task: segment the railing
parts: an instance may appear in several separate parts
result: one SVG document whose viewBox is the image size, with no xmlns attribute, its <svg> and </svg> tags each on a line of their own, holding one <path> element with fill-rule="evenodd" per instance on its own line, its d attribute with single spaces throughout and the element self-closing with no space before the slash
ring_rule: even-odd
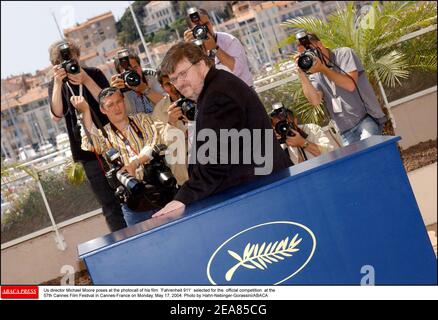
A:
<svg viewBox="0 0 438 320">
<path fill-rule="evenodd" d="M 2 177 L 2 198 L 5 190 L 11 187 L 16 189 L 16 194 L 19 194 L 18 198 L 11 201 L 20 201 L 20 199 L 26 191 L 29 192 L 28 197 L 33 199 L 34 206 L 27 210 L 18 214 L 23 216 L 36 214 L 42 210 L 45 210 L 47 214 L 46 218 L 38 216 L 37 223 L 39 224 L 35 229 L 42 228 L 39 230 L 17 238 L 2 244 L 1 249 L 7 248 L 49 232 L 54 232 L 57 245 L 60 250 L 66 250 L 66 244 L 61 233 L 59 231 L 60 228 L 84 219 L 101 213 L 101 209 L 92 210 L 77 217 L 63 221 L 56 221 L 50 203 L 48 199 L 42 183 L 42 177 L 44 172 L 53 173 L 58 178 L 58 182 L 65 182 L 60 177 L 63 172 L 63 166 L 72 159 L 65 159 L 43 164 L 37 167 L 38 163 L 49 161 L 59 155 L 65 153 L 66 149 L 17 166 L 18 170 L 22 166 L 31 167 L 37 177 L 30 177 L 27 173 L 23 172 L 7 177 Z M 67 194 L 66 197 L 72 202 L 79 207 L 79 203 L 84 199 L 74 199 L 75 194 Z M 38 191 L 42 199 L 44 209 L 37 206 L 41 201 L 34 194 Z M 3 228 L 3 219 L 11 212 L 2 213 L 2 230 Z M 9 236 L 3 229 L 1 238 Z M 94 198 L 94 195 L 91 191 L 86 194 Z M 29 190 L 33 187 L 33 194 L 31 197 Z M 79 188 L 87 188 L 86 184 L 79 186 Z M 19 227 L 14 227 L 14 222 L 12 222 L 13 231 Z M 37 191 L 36 189 L 32 182 L 36 183 Z"/>
</svg>

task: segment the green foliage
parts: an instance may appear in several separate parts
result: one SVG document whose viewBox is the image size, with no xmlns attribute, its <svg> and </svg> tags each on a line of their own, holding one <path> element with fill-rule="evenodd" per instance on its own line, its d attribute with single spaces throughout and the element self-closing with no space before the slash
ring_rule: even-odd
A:
<svg viewBox="0 0 438 320">
<path fill-rule="evenodd" d="M 25 188 L 19 192 L 19 196 L 12 200 L 12 208 L 2 216 L 1 223 L 1 242 L 3 243 L 50 226 L 50 220 L 36 181 L 25 182 Z M 93 193 L 88 182 L 79 186 L 75 186 L 69 183 L 65 174 L 53 173 L 48 173 L 41 175 L 41 183 L 43 188 L 53 215 L 56 222 L 61 222 L 96 209 L 100 206 Z"/>
<path fill-rule="evenodd" d="M 74 162 L 72 161 L 66 165 L 64 169 L 64 171 L 66 175 L 69 182 L 70 183 L 75 186 L 81 185 L 85 180 L 86 174 L 85 176 L 85 171 L 83 165 L 79 162 Z"/>
<path fill-rule="evenodd" d="M 378 76 L 386 88 L 398 88 L 409 79 L 412 73 L 418 70 L 436 73 L 437 67 L 436 30 L 420 37 L 399 43 L 397 43 L 400 38 L 405 35 L 436 23 L 436 2 L 428 1 L 389 1 L 382 2 L 374 1 L 367 17 L 373 19 L 364 19 L 362 23 L 357 23 L 358 13 L 355 8 L 354 2 L 349 2 L 345 10 L 339 9 L 334 13 L 327 17 L 327 23 L 315 17 L 308 16 L 295 18 L 281 24 L 288 29 L 305 29 L 318 35 L 325 46 L 329 48 L 349 47 L 353 49 L 362 61 L 368 77 L 380 101 L 383 102 L 378 85 Z M 319 118 L 320 111 L 305 102 L 296 106 L 297 112 L 302 114 L 303 121 Z M 283 46 L 295 42 L 295 36 L 292 34 L 279 45 Z M 301 101 L 302 91 L 298 88 L 293 94 L 296 101 Z"/>
<path fill-rule="evenodd" d="M 136 28 L 131 12 L 128 7 L 125 12 L 121 18 L 116 24 L 117 32 L 117 40 L 120 46 L 126 46 L 140 40 L 140 37 Z M 143 19 L 145 18 L 144 6 L 150 1 L 134 1 L 132 4 L 132 8 L 136 16 L 138 22 L 143 33 L 146 33 L 145 27 L 143 23 Z"/>
<path fill-rule="evenodd" d="M 307 100 L 303 94 L 301 88 L 301 84 L 299 80 L 295 80 L 263 92 L 259 94 L 261 100 L 265 106 L 266 110 L 269 114 L 272 110 L 272 104 L 278 102 L 282 102 L 286 107 L 294 112 L 298 117 L 301 123 L 314 123 L 322 126 L 326 124 L 327 118 L 324 112 L 323 105 L 315 106 L 309 105 Z M 292 97 L 290 96 L 292 91 Z"/>
<path fill-rule="evenodd" d="M 353 2 L 348 2 L 346 10 L 339 10 L 327 17 L 328 23 L 314 17 L 300 17 L 286 21 L 283 25 L 292 28 L 302 28 L 317 34 L 327 48 L 352 47 L 361 60 L 372 84 L 376 84 L 377 80 L 374 71 L 378 74 L 384 84 L 390 88 L 400 84 L 400 80 L 408 78 L 412 69 L 419 68 L 436 71 L 436 41 L 434 45 L 432 38 L 428 39 L 425 46 L 415 42 L 408 44 L 396 44 L 400 37 L 424 27 L 436 23 L 436 2 L 422 2 L 412 1 L 400 2 L 396 1 L 392 2 L 383 2 L 379 7 L 378 2 L 373 2 L 374 19 L 370 23 L 356 24 L 357 13 Z M 288 38 L 289 43 L 295 40 L 293 35 Z"/>
</svg>

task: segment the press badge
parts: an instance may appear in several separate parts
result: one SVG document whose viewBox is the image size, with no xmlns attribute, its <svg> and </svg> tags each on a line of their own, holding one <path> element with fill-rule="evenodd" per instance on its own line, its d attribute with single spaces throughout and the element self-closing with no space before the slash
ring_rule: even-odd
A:
<svg viewBox="0 0 438 320">
<path fill-rule="evenodd" d="M 333 112 L 336 113 L 341 113 L 342 111 L 342 105 L 341 98 L 339 97 L 333 97 L 332 100 Z"/>
</svg>

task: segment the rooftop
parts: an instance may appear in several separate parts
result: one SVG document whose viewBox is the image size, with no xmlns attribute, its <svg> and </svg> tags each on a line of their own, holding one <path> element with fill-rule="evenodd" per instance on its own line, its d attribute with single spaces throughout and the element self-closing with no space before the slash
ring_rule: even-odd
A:
<svg viewBox="0 0 438 320">
<path fill-rule="evenodd" d="M 68 35 L 67 34 L 77 30 L 90 27 L 92 24 L 102 20 L 104 20 L 112 17 L 114 20 L 114 17 L 111 11 L 105 13 L 94 17 L 87 20 L 87 21 L 80 24 L 76 24 L 76 26 L 69 28 L 64 29 L 64 35 Z"/>
</svg>

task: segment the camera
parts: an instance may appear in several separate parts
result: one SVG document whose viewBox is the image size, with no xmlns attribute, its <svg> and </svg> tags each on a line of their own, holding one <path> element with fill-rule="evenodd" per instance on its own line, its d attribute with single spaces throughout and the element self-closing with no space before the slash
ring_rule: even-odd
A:
<svg viewBox="0 0 438 320">
<path fill-rule="evenodd" d="M 188 99 L 184 97 L 182 97 L 176 101 L 176 105 L 181 108 L 182 112 L 186 117 L 188 120 L 193 121 L 195 120 L 196 110 L 196 105 L 193 101 Z"/>
<path fill-rule="evenodd" d="M 129 61 L 129 53 L 127 49 L 123 49 L 125 50 L 118 51 L 117 54 L 117 58 L 122 72 L 120 75 L 121 79 L 122 78 L 126 85 L 133 87 L 140 85 L 141 81 L 141 76 L 134 70 L 132 68 Z"/>
<path fill-rule="evenodd" d="M 142 182 L 126 172 L 119 172 L 124 165 L 121 159 L 119 152 L 112 147 L 104 154 L 110 167 L 105 175 L 111 188 L 115 190 L 115 194 L 122 203 L 126 203 L 131 210 L 138 211 L 145 211 L 154 208 L 161 208 L 170 201 L 172 200 L 177 190 L 177 182 L 170 169 L 165 162 L 165 155 L 166 145 L 157 145 L 153 147 L 152 158 L 148 164 L 143 167 L 144 173 Z"/>
<path fill-rule="evenodd" d="M 315 58 L 319 58 L 319 54 L 317 50 L 315 49 L 308 49 L 299 56 L 297 63 L 299 68 L 306 72 L 313 66 L 315 62 Z"/>
<path fill-rule="evenodd" d="M 191 42 L 193 43 L 202 49 L 204 49 L 203 44 L 203 40 L 196 39 Z"/>
<path fill-rule="evenodd" d="M 80 68 L 78 62 L 74 59 L 72 59 L 70 48 L 68 43 L 63 43 L 59 45 L 59 50 L 62 61 L 61 63 L 61 67 L 65 69 L 67 73 L 74 74 L 76 74 L 80 72 Z"/>
<path fill-rule="evenodd" d="M 208 39 L 208 26 L 204 24 L 201 24 L 200 17 L 198 10 L 196 8 L 192 7 L 187 10 L 187 14 L 188 14 L 191 21 L 195 26 L 192 30 L 193 37 L 197 40 L 204 40 Z"/>
<path fill-rule="evenodd" d="M 165 161 L 165 151 L 167 150 L 167 146 L 163 144 L 159 144 L 154 146 L 152 153 L 152 158 L 149 163 L 145 167 L 145 171 L 144 180 L 149 183 L 153 185 L 159 185 L 168 188 L 173 188 L 176 186 L 177 182 L 170 169 L 167 165 Z"/>
<path fill-rule="evenodd" d="M 292 129 L 299 132 L 301 136 L 305 139 L 308 135 L 298 127 L 295 124 L 293 120 L 293 112 L 285 107 L 282 102 L 277 103 L 273 104 L 272 109 L 274 110 L 270 114 L 272 126 L 273 126 L 276 133 L 281 136 L 279 140 L 280 144 L 284 144 L 288 136 L 291 137 L 296 136 Z"/>
<path fill-rule="evenodd" d="M 312 48 L 311 43 L 311 37 L 307 34 L 305 30 L 299 30 L 296 34 L 296 38 L 300 43 L 306 49 L 305 52 L 301 53 L 298 59 L 297 63 L 299 68 L 306 72 L 313 66 L 315 62 L 315 58 L 320 58 L 322 62 L 321 55 L 317 48 Z"/>
<path fill-rule="evenodd" d="M 127 202 L 130 195 L 139 196 L 144 190 L 144 185 L 137 179 L 133 177 L 126 172 L 119 172 L 124 165 L 121 159 L 119 152 L 113 148 L 110 148 L 106 153 L 106 158 L 110 168 L 105 174 L 109 184 L 112 189 L 116 190 L 115 193 L 121 202 Z"/>
</svg>

